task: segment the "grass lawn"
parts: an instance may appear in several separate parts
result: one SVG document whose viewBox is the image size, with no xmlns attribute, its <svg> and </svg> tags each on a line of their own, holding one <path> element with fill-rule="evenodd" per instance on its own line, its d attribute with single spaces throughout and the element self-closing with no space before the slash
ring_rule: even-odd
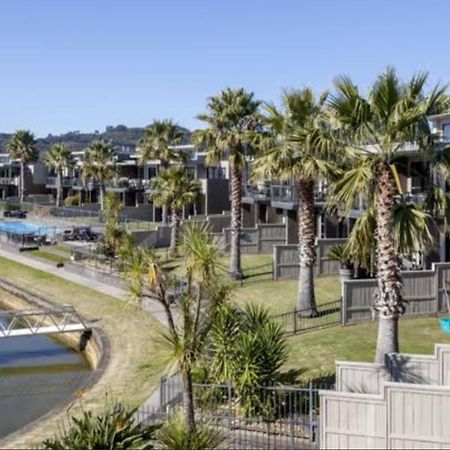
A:
<svg viewBox="0 0 450 450">
<path fill-rule="evenodd" d="M 149 396 L 153 388 L 157 386 L 161 375 L 170 361 L 161 338 L 162 326 L 150 314 L 143 312 L 133 305 L 99 293 L 90 289 L 38 270 L 27 267 L 8 259 L 0 258 L 0 276 L 30 291 L 44 296 L 58 303 L 72 305 L 76 307 L 88 320 L 97 321 L 109 337 L 111 345 L 111 360 L 102 378 L 86 395 L 82 402 L 83 408 L 97 410 L 103 407 L 107 396 L 132 405 L 139 405 Z M 56 419 L 39 427 L 30 439 L 36 442 L 54 432 L 57 426 Z M 71 409 L 75 411 L 77 406 Z"/>
<path fill-rule="evenodd" d="M 260 279 L 263 277 L 255 277 L 254 280 L 250 278 L 243 283 L 243 285 L 237 288 L 234 293 L 234 299 L 238 304 L 253 303 L 261 304 L 273 311 L 274 313 L 287 312 L 295 307 L 297 299 L 297 292 L 298 284 L 297 280 L 286 280 L 274 281 L 271 279 Z M 316 303 L 321 304 L 334 301 L 340 298 L 341 290 L 340 281 L 338 275 L 315 278 L 315 285 Z"/>
<path fill-rule="evenodd" d="M 330 328 L 288 338 L 289 350 L 289 359 L 284 368 L 288 369 L 300 370 L 300 378 L 304 380 L 317 378 L 335 373 L 335 360 L 361 361 L 372 362 L 374 358 L 377 333 L 377 321 L 350 326 Z M 433 354 L 435 343 L 445 343 L 450 344 L 450 336 L 440 331 L 438 318 L 419 318 L 415 319 L 405 318 L 400 320 L 400 351 L 405 353 L 424 354 Z"/>
<path fill-rule="evenodd" d="M 64 263 L 70 259 L 70 255 L 64 256 L 44 250 L 39 249 L 37 250 L 33 250 L 27 253 L 30 255 L 39 259 L 43 259 L 47 261 L 47 262 L 51 262 L 56 264 L 59 263 Z"/>
<path fill-rule="evenodd" d="M 57 244 L 50 247 L 50 248 L 63 253 L 67 253 L 69 256 L 71 252 L 71 248 L 66 245 L 61 244 Z"/>
</svg>

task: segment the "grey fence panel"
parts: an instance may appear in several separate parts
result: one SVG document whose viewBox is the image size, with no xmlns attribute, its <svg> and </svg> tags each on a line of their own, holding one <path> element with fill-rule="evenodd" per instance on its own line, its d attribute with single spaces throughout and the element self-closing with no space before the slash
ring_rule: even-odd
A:
<svg viewBox="0 0 450 450">
<path fill-rule="evenodd" d="M 448 448 L 450 444 L 449 412 L 450 406 L 450 390 L 448 386 L 440 386 L 398 383 L 385 383 L 381 395 L 374 395 L 327 391 L 321 391 L 321 414 L 320 418 L 321 440 L 321 448 L 328 449 L 360 448 L 364 449 L 375 448 Z"/>
<path fill-rule="evenodd" d="M 351 392 L 373 394 L 380 394 L 383 382 L 390 381 L 391 378 L 389 373 L 385 369 L 383 365 L 372 363 L 360 363 L 336 361 L 336 390 L 344 392 Z"/>
<path fill-rule="evenodd" d="M 450 290 L 450 284 L 446 281 L 450 279 L 450 263 L 434 263 L 431 270 L 415 271 L 402 271 L 403 286 L 403 294 L 407 303 L 405 315 L 408 316 L 438 314 L 447 310 L 446 302 L 442 293 L 443 290 Z M 368 320 L 372 318 L 372 307 L 377 285 L 375 279 L 364 279 L 360 280 L 350 280 L 344 281 L 343 288 L 343 312 L 342 314 L 343 324 L 348 324 L 364 320 Z"/>
<path fill-rule="evenodd" d="M 298 247 L 297 245 L 277 245 L 274 249 L 274 267 L 275 279 L 290 279 L 298 277 L 299 270 Z M 316 253 L 317 257 L 315 271 L 315 276 L 334 274 L 339 273 L 339 262 L 330 260 L 327 256 L 332 247 L 339 244 L 345 243 L 347 239 L 335 238 L 325 238 L 323 239 L 317 239 L 316 246 Z"/>
<path fill-rule="evenodd" d="M 328 392 L 321 392 L 320 408 L 321 412 L 320 419 L 320 448 L 324 449 L 365 448 L 382 449 L 386 448 L 386 411 L 385 402 L 377 396 L 333 391 Z"/>
</svg>

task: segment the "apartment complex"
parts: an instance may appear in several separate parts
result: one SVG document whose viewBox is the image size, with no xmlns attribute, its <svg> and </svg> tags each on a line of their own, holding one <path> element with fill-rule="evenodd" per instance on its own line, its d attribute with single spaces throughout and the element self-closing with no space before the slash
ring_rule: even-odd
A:
<svg viewBox="0 0 450 450">
<path fill-rule="evenodd" d="M 151 193 L 153 182 L 161 170 L 161 160 L 149 160 L 142 164 L 139 160 L 139 148 L 122 147 L 118 149 L 116 157 L 117 177 L 106 184 L 106 192 L 116 192 L 120 197 L 124 206 L 131 206 L 150 205 L 152 220 L 159 221 L 161 217 L 161 211 L 151 202 Z M 229 209 L 228 180 L 228 171 L 226 163 L 220 163 L 216 166 L 207 166 L 205 159 L 205 153 L 196 150 L 193 145 L 182 145 L 175 148 L 188 155 L 187 159 L 184 165 L 186 171 L 201 184 L 201 194 L 197 203 L 186 209 L 185 216 L 192 215 L 216 214 Z M 78 192 L 83 203 L 97 203 L 98 191 L 98 186 L 94 180 L 83 180 L 82 174 L 85 151 L 73 152 L 76 162 L 75 167 L 65 172 L 63 179 L 64 197 Z M 56 191 L 56 174 L 50 172 L 46 182 L 46 187 L 51 191 Z M 169 164 L 179 164 L 174 161 Z"/>
<path fill-rule="evenodd" d="M 285 223 L 287 230 L 287 243 L 292 244 L 298 243 L 298 197 L 295 184 L 292 180 L 282 182 L 271 180 L 255 183 L 251 181 L 250 168 L 246 174 L 243 189 L 243 222 L 245 227 L 252 227 L 259 223 Z M 403 147 L 400 158 L 396 161 L 401 187 L 406 200 L 422 203 L 425 199 L 432 180 L 437 180 L 448 192 L 450 188 L 448 181 L 444 179 L 439 179 L 432 169 L 431 164 L 425 151 L 415 143 L 411 143 Z M 345 216 L 341 214 L 331 215 L 325 208 L 325 203 L 327 192 L 327 184 L 323 181 L 318 181 L 315 190 L 316 232 L 317 238 L 343 238 L 347 236 L 356 220 L 365 209 L 365 202 L 363 197 L 356 201 L 352 210 Z M 429 117 L 430 126 L 433 134 L 435 145 L 442 148 L 450 144 L 450 112 Z M 436 248 L 431 250 L 422 264 L 428 266 L 433 262 L 450 260 L 450 240 L 441 229 L 436 237 L 439 244 Z M 378 150 L 373 146 L 373 152 Z"/>
</svg>

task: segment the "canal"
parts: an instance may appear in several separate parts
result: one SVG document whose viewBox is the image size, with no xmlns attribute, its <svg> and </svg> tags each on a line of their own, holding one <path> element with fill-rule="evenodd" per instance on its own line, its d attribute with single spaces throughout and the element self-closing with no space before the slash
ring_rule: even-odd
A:
<svg viewBox="0 0 450 450">
<path fill-rule="evenodd" d="M 34 336 L 30 337 L 8 338 L 0 338 L 0 439 L 45 414 L 71 397 L 79 388 L 85 384 L 91 372 L 90 366 L 82 355 L 66 347 L 55 339 L 47 336 Z"/>
</svg>

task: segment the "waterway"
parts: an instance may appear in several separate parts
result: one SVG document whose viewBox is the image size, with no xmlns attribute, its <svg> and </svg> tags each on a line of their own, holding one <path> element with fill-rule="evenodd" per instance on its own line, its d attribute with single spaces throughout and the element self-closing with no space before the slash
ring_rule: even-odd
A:
<svg viewBox="0 0 450 450">
<path fill-rule="evenodd" d="M 71 397 L 81 387 L 85 384 L 90 373 L 90 366 L 81 354 L 67 348 L 55 339 L 47 336 L 34 336 L 14 338 L 0 338 L 0 438 L 14 431 L 45 414 Z"/>
</svg>

